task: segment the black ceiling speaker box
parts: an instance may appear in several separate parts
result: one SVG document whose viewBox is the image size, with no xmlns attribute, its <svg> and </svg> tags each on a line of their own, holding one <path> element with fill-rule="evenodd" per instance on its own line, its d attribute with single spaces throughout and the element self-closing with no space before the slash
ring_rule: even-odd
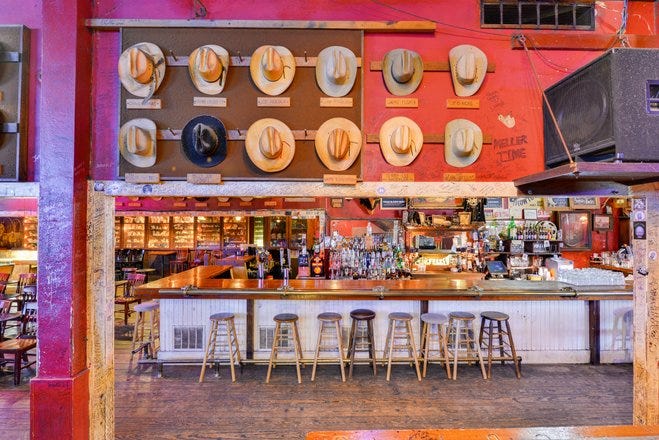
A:
<svg viewBox="0 0 659 440">
<path fill-rule="evenodd" d="M 619 159 L 625 162 L 659 162 L 659 49 L 614 48 L 550 87 L 545 92 L 574 161 L 604 161 Z M 544 100 L 543 102 L 545 162 L 547 168 L 568 163 L 568 158 Z"/>
</svg>

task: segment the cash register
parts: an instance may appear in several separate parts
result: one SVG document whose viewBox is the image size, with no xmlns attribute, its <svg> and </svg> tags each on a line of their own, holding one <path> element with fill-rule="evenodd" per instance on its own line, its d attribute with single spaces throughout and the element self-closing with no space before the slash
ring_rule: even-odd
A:
<svg viewBox="0 0 659 440">
<path fill-rule="evenodd" d="M 506 266 L 502 261 L 496 260 L 492 260 L 486 262 L 488 272 L 490 275 L 490 279 L 504 279 L 507 274 L 508 274 L 508 270 Z"/>
</svg>

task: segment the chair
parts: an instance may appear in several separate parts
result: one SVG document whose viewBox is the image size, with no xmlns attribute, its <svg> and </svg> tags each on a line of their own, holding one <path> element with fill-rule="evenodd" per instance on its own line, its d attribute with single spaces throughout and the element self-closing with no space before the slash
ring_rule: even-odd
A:
<svg viewBox="0 0 659 440">
<path fill-rule="evenodd" d="M 135 325 L 131 347 L 131 356 L 130 360 L 132 361 L 134 354 L 140 352 L 140 356 L 144 355 L 147 359 L 151 358 L 155 358 L 159 345 L 159 303 L 155 301 L 150 301 L 136 305 L 134 309 L 138 314 L 138 318 Z"/>
<path fill-rule="evenodd" d="M 301 348 L 298 326 L 298 315 L 291 313 L 282 313 L 274 316 L 275 326 L 271 354 L 265 383 L 269 383 L 273 367 L 276 367 L 277 359 L 279 351 L 292 347 L 295 353 L 295 359 L 298 383 L 302 383 L 300 368 L 301 361 L 303 356 Z"/>
<path fill-rule="evenodd" d="M 12 301 L 6 300 L 0 300 L 0 341 L 4 341 L 4 334 L 6 327 L 7 322 L 11 320 L 15 317 L 10 314 L 10 310 L 12 305 Z"/>
<path fill-rule="evenodd" d="M 5 298 L 6 293 L 6 289 L 10 274 L 8 273 L 0 273 L 0 298 Z"/>
<path fill-rule="evenodd" d="M 467 361 L 468 363 L 475 362 L 479 363 L 483 379 L 487 379 L 487 375 L 484 367 L 484 363 L 478 341 L 474 339 L 474 329 L 473 324 L 476 316 L 471 313 L 467 312 L 449 312 L 448 337 L 448 341 L 451 345 L 449 348 L 449 361 L 453 361 L 453 368 L 452 379 L 457 380 L 457 368 L 459 360 Z M 460 357 L 460 351 L 462 347 L 466 352 Z"/>
<path fill-rule="evenodd" d="M 16 293 L 20 296 L 23 292 L 23 288 L 28 285 L 33 285 L 37 283 L 37 277 L 36 273 L 23 273 L 19 275 Z"/>
<path fill-rule="evenodd" d="M 36 300 L 36 285 L 33 299 L 24 301 L 22 312 L 22 328 L 21 333 L 17 338 L 0 342 L 0 365 L 11 362 L 4 357 L 6 354 L 13 355 L 14 385 L 19 385 L 21 378 L 21 370 L 29 367 L 36 362 L 36 355 L 34 360 L 30 361 L 28 357 L 29 351 L 36 348 L 37 320 L 37 312 L 38 308 Z"/>
<path fill-rule="evenodd" d="M 413 318 L 411 314 L 403 312 L 393 312 L 388 314 L 389 323 L 384 352 L 384 356 L 387 363 L 387 369 L 386 380 L 389 381 L 391 376 L 391 370 L 392 362 L 396 360 L 401 361 L 412 361 L 416 371 L 417 378 L 420 382 L 422 379 L 418 363 L 417 350 L 414 340 L 413 332 L 411 322 Z M 406 351 L 409 356 L 403 357 L 393 355 L 397 351 Z"/>
<path fill-rule="evenodd" d="M 188 260 L 189 256 L 189 250 L 176 250 L 176 259 L 169 261 L 170 270 L 170 274 L 172 274 L 187 270 L 189 268 L 189 264 Z"/>
<path fill-rule="evenodd" d="M 211 326 L 199 380 L 200 384 L 204 380 L 207 364 L 212 363 L 217 364 L 218 374 L 219 375 L 219 353 L 225 346 L 227 349 L 227 353 L 229 360 L 232 382 L 236 382 L 235 367 L 236 363 L 242 367 L 242 365 L 237 334 L 235 326 L 235 315 L 231 313 L 217 313 L 210 316 Z"/>
<path fill-rule="evenodd" d="M 329 312 L 324 312 L 317 316 L 319 323 L 319 331 L 314 358 L 311 381 L 315 381 L 316 372 L 320 351 L 337 350 L 337 356 L 341 374 L 342 381 L 345 382 L 345 378 L 343 340 L 341 329 L 341 321 L 342 317 L 339 313 Z M 323 344 L 324 337 L 336 341 L 334 344 Z"/>
<path fill-rule="evenodd" d="M 517 379 L 521 378 L 521 374 L 518 356 L 517 356 L 511 331 L 509 321 L 509 315 L 501 312 L 493 311 L 485 311 L 480 314 L 481 318 L 481 322 L 479 338 L 479 346 L 483 348 L 483 343 L 486 342 L 487 354 L 487 377 L 491 379 L 491 370 L 492 360 L 500 360 L 502 365 L 507 360 L 513 360 L 515 371 Z M 493 349 L 499 349 L 499 357 L 493 356 Z M 498 339 L 498 345 L 494 345 L 494 338 Z M 502 327 L 503 322 L 505 325 L 505 331 Z M 496 329 L 494 324 L 496 322 Z"/>
<path fill-rule="evenodd" d="M 376 315 L 375 312 L 369 309 L 355 309 L 350 312 L 350 316 L 352 320 L 349 339 L 348 356 L 350 364 L 348 377 L 352 379 L 353 368 L 355 361 L 355 354 L 359 351 L 364 351 L 368 352 L 368 361 L 372 364 L 373 374 L 377 376 L 377 365 L 375 349 L 375 343 L 373 325 L 373 321 Z"/>
<path fill-rule="evenodd" d="M 115 305 L 122 305 L 124 309 L 119 312 L 123 312 L 124 318 L 124 325 L 127 325 L 128 318 L 133 313 L 130 308 L 130 305 L 135 303 L 140 304 L 142 299 L 134 297 L 134 289 L 138 286 L 144 284 L 146 276 L 146 274 L 133 272 L 127 274 L 127 284 L 124 288 L 124 296 L 120 297 L 115 297 Z"/>
</svg>

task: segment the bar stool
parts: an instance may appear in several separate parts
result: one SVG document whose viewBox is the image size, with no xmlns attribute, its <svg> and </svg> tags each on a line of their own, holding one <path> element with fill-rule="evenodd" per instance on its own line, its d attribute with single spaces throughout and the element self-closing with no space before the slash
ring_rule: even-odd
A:
<svg viewBox="0 0 659 440">
<path fill-rule="evenodd" d="M 393 312 L 388 315 L 389 322 L 384 353 L 387 363 L 387 368 L 386 381 L 390 380 L 392 362 L 394 358 L 393 354 L 395 350 L 408 350 L 408 357 L 397 357 L 396 360 L 413 361 L 415 367 L 418 380 L 421 381 L 421 376 L 418 362 L 416 345 L 415 345 L 411 322 L 413 318 L 411 314 L 403 312 Z"/>
<path fill-rule="evenodd" d="M 487 379 L 482 356 L 480 349 L 474 337 L 475 332 L 473 326 L 475 317 L 472 313 L 466 312 L 449 312 L 448 337 L 454 351 L 452 356 L 453 364 L 453 370 L 452 379 L 457 380 L 457 366 L 460 359 L 459 352 L 461 346 L 465 346 L 466 354 L 461 360 L 466 360 L 469 364 L 473 361 L 478 360 L 483 378 Z M 451 358 L 449 349 L 449 359 Z"/>
<path fill-rule="evenodd" d="M 211 363 L 215 362 L 215 352 L 225 345 L 228 349 L 228 353 L 232 382 L 236 381 L 234 364 L 242 365 L 235 324 L 235 315 L 231 313 L 217 313 L 210 316 L 211 326 L 207 345 L 205 350 L 205 354 L 199 379 L 200 384 L 204 379 L 207 362 Z M 223 327 L 223 335 L 219 331 L 219 326 Z M 219 374 L 219 359 L 217 359 L 218 376 Z"/>
<path fill-rule="evenodd" d="M 426 378 L 427 366 L 429 361 L 436 360 L 443 362 L 445 366 L 447 377 L 451 377 L 448 357 L 447 336 L 446 332 L 447 318 L 444 314 L 429 313 L 425 313 L 420 316 L 423 326 L 421 340 L 421 354 L 423 358 L 423 366 L 422 377 Z M 430 357 L 431 345 L 435 340 L 437 343 L 437 351 L 438 355 L 434 357 Z"/>
<path fill-rule="evenodd" d="M 302 353 L 297 323 L 299 318 L 296 314 L 288 313 L 274 315 L 275 327 L 272 348 L 267 374 L 266 383 L 269 383 L 272 369 L 276 366 L 277 358 L 279 350 L 285 347 L 280 347 L 280 342 L 293 342 L 298 382 L 301 383 L 301 378 L 300 365 L 302 358 Z M 285 335 L 282 329 L 283 327 L 289 327 Z M 287 344 L 286 347 L 291 346 Z"/>
<path fill-rule="evenodd" d="M 356 309 L 350 312 L 350 316 L 352 320 L 349 340 L 348 355 L 350 364 L 349 371 L 349 377 L 352 378 L 353 369 L 355 358 L 356 351 L 368 351 L 369 355 L 368 360 L 372 362 L 372 366 L 374 377 L 377 373 L 377 369 L 373 325 L 373 320 L 375 317 L 375 312 L 368 309 Z"/>
<path fill-rule="evenodd" d="M 517 379 L 521 378 L 519 363 L 516 353 L 509 323 L 509 315 L 500 312 L 492 311 L 485 311 L 480 314 L 481 318 L 481 325 L 479 337 L 479 346 L 482 347 L 484 334 L 487 334 L 487 356 L 488 360 L 487 377 L 491 379 L 491 368 L 492 360 L 500 360 L 502 365 L 507 360 L 513 360 Z M 492 357 L 493 348 L 498 348 L 500 356 L 497 359 Z M 499 344 L 493 345 L 494 336 L 498 338 Z M 502 329 L 501 322 L 505 322 L 506 330 Z M 507 345 L 510 350 L 509 354 L 504 350 Z M 497 330 L 494 329 L 494 322 L 497 322 Z"/>
<path fill-rule="evenodd" d="M 155 301 L 149 301 L 144 303 L 138 304 L 134 307 L 134 311 L 138 313 L 138 317 L 134 328 L 131 349 L 131 361 L 134 354 L 140 351 L 144 351 L 146 358 L 153 358 L 157 349 L 156 340 L 159 340 L 159 303 Z M 149 323 L 148 329 L 145 329 L 145 323 L 147 320 Z"/>
<path fill-rule="evenodd" d="M 340 324 L 342 317 L 340 314 L 332 312 L 326 312 L 318 315 L 317 318 L 319 321 L 319 331 L 315 354 L 314 357 L 311 381 L 315 380 L 318 358 L 320 350 L 331 350 L 338 349 L 338 359 L 340 367 L 342 381 L 345 382 L 345 375 L 343 351 L 342 334 Z M 322 345 L 323 336 L 328 337 L 334 336 L 337 341 L 335 345 Z M 335 333 L 331 332 L 332 328 L 335 328 Z"/>
</svg>

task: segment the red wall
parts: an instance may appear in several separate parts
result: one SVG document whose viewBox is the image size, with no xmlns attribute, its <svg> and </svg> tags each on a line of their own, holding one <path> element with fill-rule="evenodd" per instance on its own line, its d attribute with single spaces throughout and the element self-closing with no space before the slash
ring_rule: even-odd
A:
<svg viewBox="0 0 659 440">
<path fill-rule="evenodd" d="M 363 67 L 381 58 L 391 49 L 402 47 L 417 50 L 425 61 L 447 61 L 449 49 L 460 44 L 471 44 L 480 47 L 496 67 L 496 72 L 487 74 L 481 89 L 473 98 L 479 99 L 481 108 L 473 110 L 446 109 L 446 99 L 455 97 L 448 72 L 425 72 L 421 86 L 412 96 L 418 98 L 418 109 L 385 109 L 384 100 L 390 96 L 384 86 L 381 73 L 364 68 L 364 84 L 363 130 L 366 134 L 377 133 L 384 121 L 394 116 L 405 115 L 416 121 L 425 133 L 443 133 L 446 122 L 455 118 L 467 118 L 477 123 L 485 134 L 493 137 L 497 145 L 487 144 L 477 162 L 468 168 L 454 168 L 445 164 L 442 144 L 426 144 L 419 156 L 410 167 L 393 167 L 386 163 L 377 144 L 365 144 L 362 158 L 364 181 L 380 181 L 383 172 L 414 172 L 416 181 L 443 181 L 445 173 L 467 172 L 476 174 L 476 181 L 507 181 L 542 170 L 544 166 L 542 135 L 541 96 L 525 53 L 521 50 L 511 50 L 510 36 L 519 30 L 480 30 L 478 1 L 445 1 L 389 2 L 410 13 L 367 0 L 343 1 L 312 0 L 229 2 L 205 0 L 209 19 L 253 19 L 344 20 L 434 20 L 438 22 L 436 34 L 366 34 L 364 41 Z M 92 175 L 98 179 L 115 179 L 118 155 L 116 143 L 119 84 L 116 73 L 116 61 L 119 55 L 119 32 L 97 32 L 95 36 L 94 75 L 95 79 L 93 143 L 96 147 Z M 96 6 L 95 16 L 99 18 L 165 18 L 194 19 L 192 2 L 144 0 L 140 2 L 105 1 Z M 530 54 L 544 89 L 600 53 L 584 51 L 543 51 L 542 55 Z M 656 5 L 633 1 L 630 5 L 628 32 L 652 33 Z M 606 9 L 598 7 L 598 24 L 596 32 L 610 33 L 619 26 L 621 2 L 604 2 Z M 510 130 L 498 120 L 498 114 L 515 116 L 516 126 Z M 517 145 L 503 146 L 511 137 Z M 513 150 L 518 157 L 511 159 Z"/>
</svg>

